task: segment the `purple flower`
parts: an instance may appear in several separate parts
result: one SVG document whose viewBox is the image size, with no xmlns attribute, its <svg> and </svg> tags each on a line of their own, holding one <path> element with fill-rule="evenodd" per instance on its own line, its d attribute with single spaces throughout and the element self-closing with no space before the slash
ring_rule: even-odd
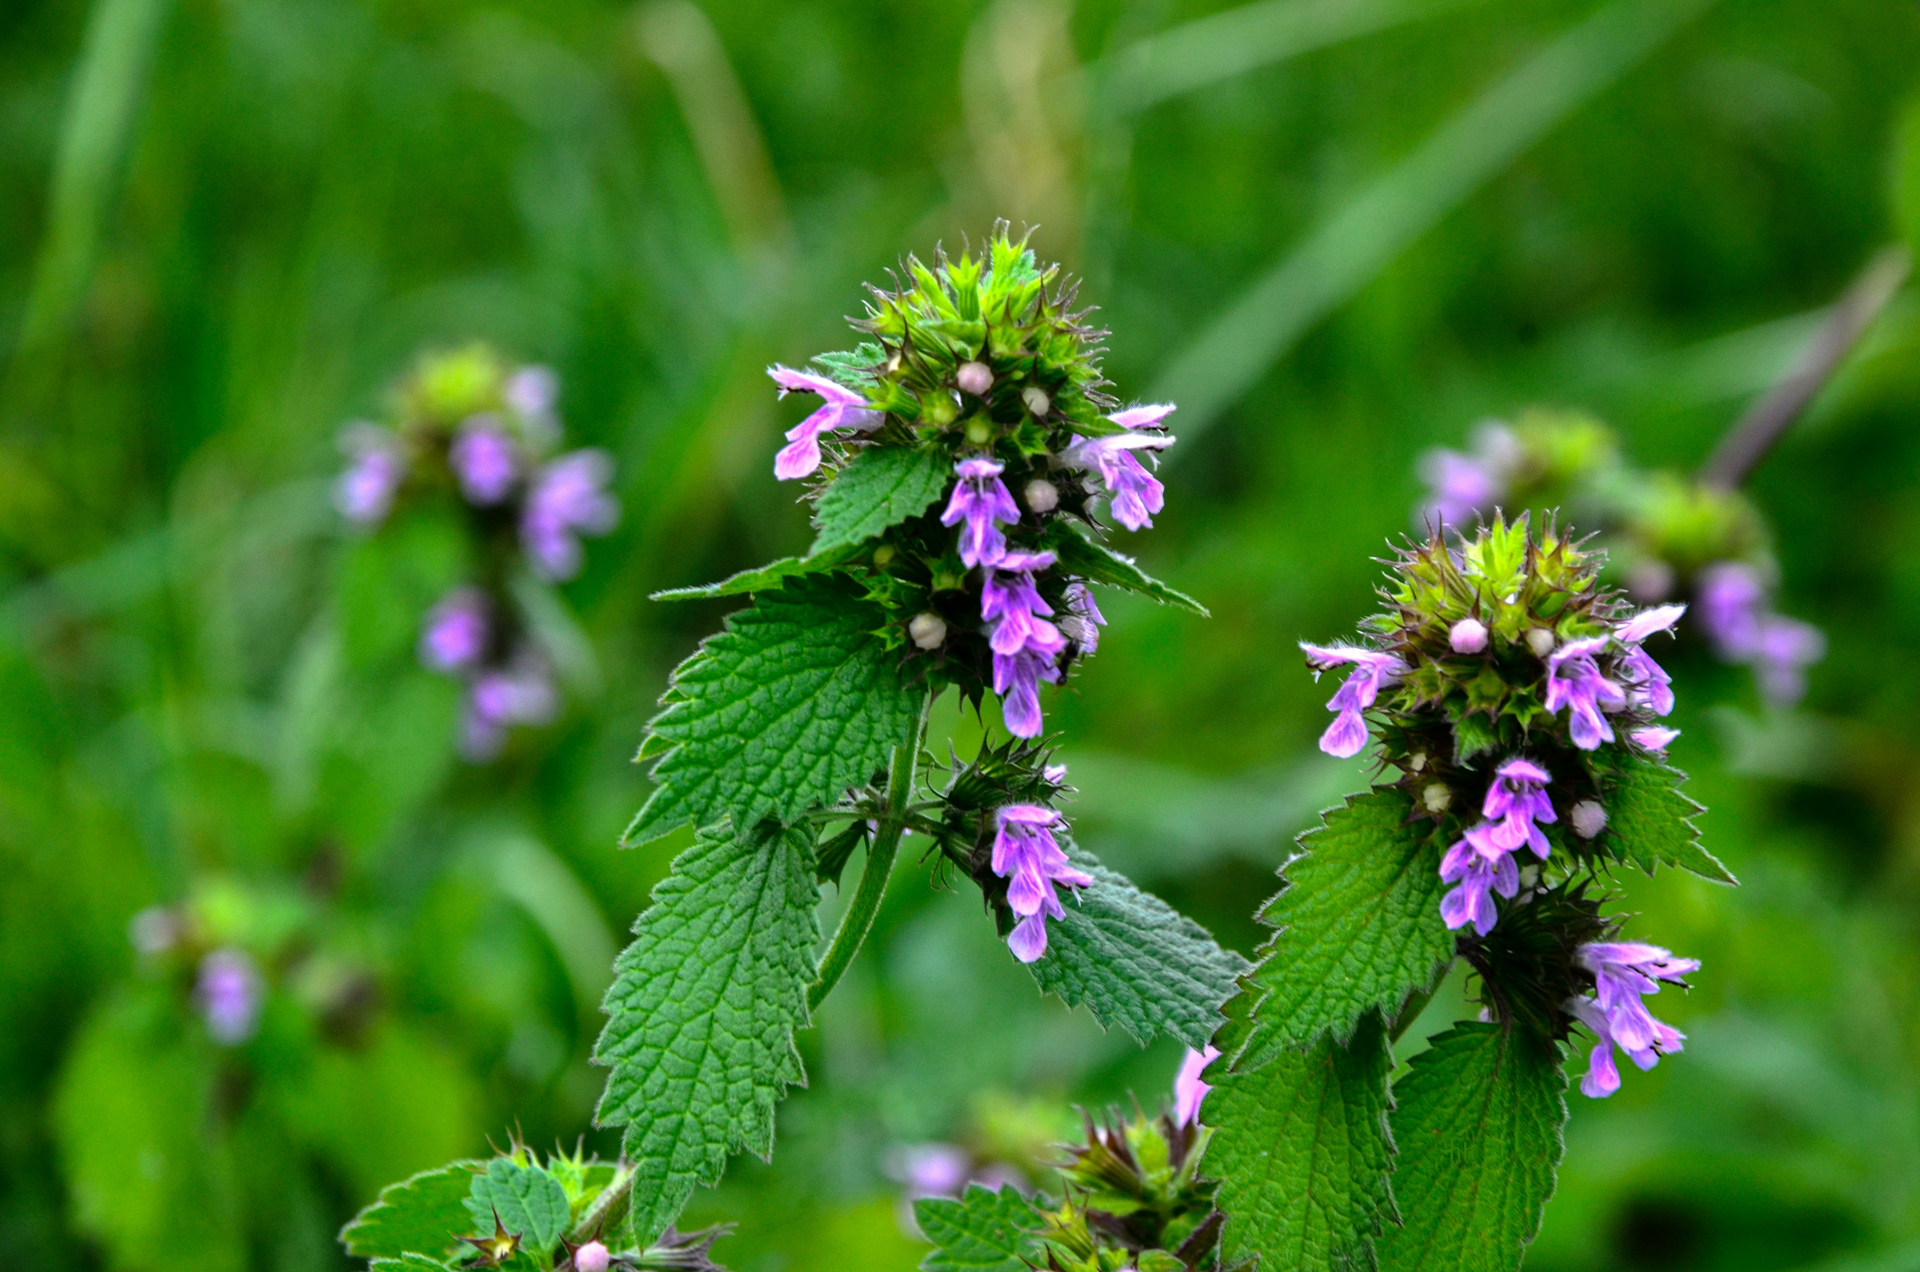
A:
<svg viewBox="0 0 1920 1272">
<path fill-rule="evenodd" d="M 1674 701 L 1670 677 L 1643 648 L 1642 642 L 1655 633 L 1671 630 L 1686 609 L 1685 605 L 1673 604 L 1641 612 L 1617 629 L 1614 636 L 1629 648 L 1621 661 L 1622 675 L 1627 684 L 1629 701 L 1635 706 L 1644 705 L 1663 717 L 1673 711 Z"/>
<path fill-rule="evenodd" d="M 195 992 L 196 1001 L 214 1041 L 230 1046 L 244 1042 L 254 1034 L 261 1005 L 261 981 L 252 961 L 244 952 L 228 948 L 211 951 L 201 962 Z"/>
<path fill-rule="evenodd" d="M 1017 523 L 1020 513 L 1000 475 L 1005 466 L 988 457 L 972 457 L 956 463 L 955 471 L 959 479 L 941 519 L 943 525 L 953 526 L 965 521 L 960 541 L 960 557 L 967 567 L 998 562 L 1006 551 L 1005 535 L 996 523 Z"/>
<path fill-rule="evenodd" d="M 1058 683 L 1060 674 L 1051 657 L 1029 647 L 1010 655 L 994 653 L 992 657 L 994 692 L 1001 697 L 1003 720 L 1009 732 L 1016 737 L 1031 738 L 1040 735 L 1043 720 L 1038 698 L 1038 683 Z"/>
<path fill-rule="evenodd" d="M 1570 999 L 1566 1007 L 1598 1038 L 1580 1090 L 1591 1098 L 1605 1098 L 1619 1088 L 1620 1081 L 1611 1050 L 1617 1046 L 1644 1071 L 1654 1068 L 1660 1055 L 1681 1051 L 1684 1035 L 1650 1015 L 1641 998 L 1659 991 L 1660 980 L 1685 985 L 1683 976 L 1700 968 L 1697 960 L 1675 958 L 1664 948 L 1638 943 L 1593 943 L 1582 946 L 1576 956 L 1578 962 L 1595 975 L 1596 997 Z"/>
<path fill-rule="evenodd" d="M 1173 1117 L 1176 1125 L 1197 1124 L 1201 1103 L 1212 1087 L 1201 1079 L 1207 1066 L 1222 1053 L 1217 1048 L 1209 1044 L 1203 1051 L 1188 1049 L 1174 1081 L 1174 1104 Z"/>
<path fill-rule="evenodd" d="M 1551 654 L 1548 661 L 1546 709 L 1550 714 L 1558 712 L 1563 706 L 1571 708 L 1571 735 L 1576 748 L 1593 751 L 1603 742 L 1615 741 L 1612 725 L 1600 712 L 1622 710 L 1627 704 L 1626 691 L 1599 671 L 1593 656 L 1609 645 L 1610 636 L 1598 636 L 1570 641 Z"/>
<path fill-rule="evenodd" d="M 1493 842 L 1494 825 L 1485 822 L 1467 831 L 1464 837 L 1453 844 L 1443 858 L 1439 873 L 1443 882 L 1458 884 L 1441 900 L 1441 914 L 1448 928 L 1454 930 L 1471 922 L 1480 935 L 1485 936 L 1495 924 L 1497 913 L 1490 894 L 1495 892 L 1504 897 L 1514 897 L 1518 888 L 1518 871 L 1508 850 Z"/>
<path fill-rule="evenodd" d="M 1100 627 L 1106 622 L 1090 590 L 1085 584 L 1076 581 L 1068 584 L 1065 590 L 1065 597 L 1068 613 L 1060 618 L 1058 624 L 1060 631 L 1076 644 L 1083 655 L 1091 655 L 1097 651 Z"/>
<path fill-rule="evenodd" d="M 504 743 L 506 729 L 515 724 L 540 725 L 552 719 L 558 699 L 545 664 L 523 653 L 510 667 L 489 669 L 476 676 L 469 687 L 461 737 L 461 752 L 471 762 L 484 762 L 498 755 Z"/>
<path fill-rule="evenodd" d="M 463 587 L 443 598 L 428 614 L 419 645 L 419 656 L 422 663 L 433 670 L 444 672 L 460 671 L 476 665 L 485 652 L 490 631 L 488 598 L 477 588 Z"/>
<path fill-rule="evenodd" d="M 1630 738 L 1637 744 L 1651 751 L 1664 752 L 1670 743 L 1680 735 L 1680 730 L 1657 726 L 1648 726 L 1631 731 Z"/>
<path fill-rule="evenodd" d="M 370 424 L 360 423 L 348 427 L 341 436 L 341 448 L 349 457 L 349 465 L 336 481 L 333 494 L 336 508 L 348 521 L 361 526 L 375 526 L 387 517 L 405 473 L 405 465 L 398 438 L 390 432 Z"/>
<path fill-rule="evenodd" d="M 1300 646 L 1316 674 L 1343 664 L 1355 664 L 1355 669 L 1326 706 L 1338 714 L 1319 741 L 1324 753 L 1340 758 L 1353 757 L 1363 749 L 1369 736 L 1362 713 L 1373 705 L 1380 689 L 1394 684 L 1407 670 L 1407 664 L 1398 656 L 1377 651 L 1346 646 L 1323 647 L 1301 642 Z"/>
<path fill-rule="evenodd" d="M 790 443 L 777 453 L 774 470 L 777 478 L 784 481 L 804 477 L 818 469 L 821 463 L 820 434 L 835 429 L 848 428 L 869 432 L 879 427 L 885 418 L 883 413 L 869 408 L 865 396 L 828 378 L 775 365 L 767 370 L 780 388 L 780 397 L 797 390 L 821 395 L 825 404 L 785 434 Z"/>
<path fill-rule="evenodd" d="M 991 860 L 993 873 L 1009 880 L 1007 900 L 1010 909 L 1021 918 L 1007 939 L 1009 947 L 1020 962 L 1032 963 L 1044 954 L 1047 944 L 1045 919 L 1065 917 L 1054 884 L 1078 888 L 1092 886 L 1093 878 L 1072 868 L 1051 831 L 1065 823 L 1056 811 L 1040 805 L 1008 805 L 997 810 L 995 817 L 997 830 Z"/>
<path fill-rule="evenodd" d="M 556 375 L 546 366 L 530 365 L 518 369 L 508 379 L 504 388 L 504 397 L 508 406 L 519 415 L 526 417 L 551 415 L 557 401 L 558 384 Z"/>
<path fill-rule="evenodd" d="M 1096 473 L 1110 498 L 1110 508 L 1116 520 L 1133 532 L 1152 525 L 1150 514 L 1161 512 L 1164 505 L 1164 487 L 1131 453 L 1136 450 L 1161 450 L 1173 444 L 1176 439 L 1163 433 L 1130 432 L 1094 438 L 1076 436 L 1059 458 L 1068 466 Z M 1124 410 L 1108 418 L 1125 429 L 1157 428 L 1175 408 L 1172 404 L 1156 404 Z"/>
<path fill-rule="evenodd" d="M 1066 648 L 1067 640 L 1054 624 L 1039 616 L 1055 613 L 1039 594 L 1034 583 L 1034 575 L 1054 565 L 1055 557 L 1051 552 L 1036 553 L 1008 551 L 987 569 L 982 592 L 982 618 L 996 624 L 989 642 L 995 655 L 1010 655 L 1026 649 L 1053 659 Z"/>
<path fill-rule="evenodd" d="M 1703 570 L 1696 586 L 1697 618 L 1723 657 L 1738 661 L 1749 657 L 1758 644 L 1761 614 L 1765 606 L 1766 589 L 1757 570 L 1738 562 L 1724 562 Z"/>
<path fill-rule="evenodd" d="M 1499 766 L 1485 797 L 1482 814 L 1491 823 L 1497 821 L 1488 832 L 1491 842 L 1503 852 L 1512 852 L 1525 843 L 1543 860 L 1549 855 L 1550 845 L 1536 823 L 1554 823 L 1557 818 L 1550 799 L 1544 789 L 1551 777 L 1544 769 L 1528 760 L 1516 757 Z"/>
<path fill-rule="evenodd" d="M 611 459 L 600 450 L 583 450 L 564 455 L 543 466 L 533 477 L 522 514 L 521 537 L 537 574 L 550 581 L 568 579 L 578 572 L 583 557 L 577 535 L 601 535 L 611 530 L 618 521 L 619 505 L 604 489 L 612 474 Z"/>
<path fill-rule="evenodd" d="M 896 1177 L 906 1184 L 909 1198 L 956 1197 L 963 1191 L 972 1171 L 972 1158 L 964 1149 L 943 1142 L 907 1146 L 898 1153 Z"/>
<path fill-rule="evenodd" d="M 1460 527 L 1470 523 L 1482 508 L 1490 506 L 1501 495 L 1502 485 L 1482 460 L 1448 449 L 1436 449 L 1425 453 L 1420 462 L 1420 475 L 1430 488 L 1421 512 L 1427 523 L 1435 528 L 1442 526 Z"/>
<path fill-rule="evenodd" d="M 1827 647 L 1824 635 L 1811 625 L 1776 614 L 1768 614 L 1762 619 L 1757 644 L 1752 660 L 1762 694 L 1775 707 L 1786 708 L 1798 702 L 1806 690 L 1805 667 L 1823 658 Z"/>
<path fill-rule="evenodd" d="M 468 419 L 449 448 L 449 463 L 467 500 L 477 506 L 492 506 L 505 499 L 520 474 L 520 463 L 514 442 L 496 416 L 482 415 Z"/>
</svg>

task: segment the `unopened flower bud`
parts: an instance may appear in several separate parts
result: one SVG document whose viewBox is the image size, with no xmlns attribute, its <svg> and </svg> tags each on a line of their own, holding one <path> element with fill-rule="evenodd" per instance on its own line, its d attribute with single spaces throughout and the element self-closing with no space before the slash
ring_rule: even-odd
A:
<svg viewBox="0 0 1920 1272">
<path fill-rule="evenodd" d="M 1052 407 L 1049 395 L 1037 385 L 1030 385 L 1022 391 L 1022 398 L 1031 413 L 1037 417 L 1044 418 Z"/>
<path fill-rule="evenodd" d="M 1449 634 L 1449 641 L 1454 652 L 1462 654 L 1476 654 L 1487 648 L 1488 632 L 1484 624 L 1471 617 L 1461 620 L 1453 625 Z"/>
<path fill-rule="evenodd" d="M 1424 752 L 1415 752 L 1409 757 L 1407 765 L 1408 771 L 1416 774 L 1423 771 L 1428 761 L 1428 755 Z"/>
<path fill-rule="evenodd" d="M 581 1246 L 573 1252 L 572 1263 L 575 1272 L 606 1272 L 610 1265 L 610 1254 L 606 1246 L 598 1241 L 591 1241 Z"/>
<path fill-rule="evenodd" d="M 1571 820 L 1574 831 L 1583 839 L 1593 839 L 1605 829 L 1608 821 L 1607 813 L 1601 804 L 1592 800 L 1583 800 L 1574 804 L 1571 810 Z"/>
<path fill-rule="evenodd" d="M 1525 637 L 1528 647 L 1540 658 L 1547 658 L 1555 649 L 1556 639 L 1552 630 L 1536 627 L 1528 630 Z"/>
<path fill-rule="evenodd" d="M 947 625 L 939 615 L 931 612 L 924 612 L 915 616 L 908 624 L 909 634 L 915 645 L 924 650 L 931 650 L 937 648 L 944 642 L 947 632 Z"/>
<path fill-rule="evenodd" d="M 891 544 L 883 544 L 873 552 L 873 562 L 876 567 L 883 568 L 893 560 L 896 555 L 896 550 Z"/>
<path fill-rule="evenodd" d="M 992 439 L 992 430 L 989 422 L 981 418 L 976 417 L 966 428 L 966 439 L 975 446 L 986 446 Z"/>
<path fill-rule="evenodd" d="M 1424 787 L 1422 791 L 1422 801 L 1428 812 L 1437 815 L 1445 812 L 1450 806 L 1453 798 L 1451 789 L 1443 783 L 1433 782 Z"/>
<path fill-rule="evenodd" d="M 946 571 L 942 571 L 935 574 L 932 581 L 932 591 L 951 591 L 960 588 L 963 582 L 962 577 Z"/>
<path fill-rule="evenodd" d="M 935 392 L 924 401 L 921 408 L 922 419 L 929 423 L 942 427 L 952 423 L 959 415 L 959 407 L 950 394 Z"/>
<path fill-rule="evenodd" d="M 1052 482 L 1042 478 L 1035 478 L 1027 483 L 1023 492 L 1026 504 L 1035 513 L 1044 514 L 1055 509 L 1059 502 L 1059 490 Z"/>
<path fill-rule="evenodd" d="M 129 923 L 129 938 L 132 945 L 140 954 L 151 957 L 166 953 L 181 939 L 182 925 L 175 912 L 161 906 L 153 906 L 138 912 Z"/>
<path fill-rule="evenodd" d="M 993 382 L 992 372 L 986 364 L 976 361 L 969 361 L 960 367 L 956 375 L 956 382 L 962 390 L 975 396 L 983 396 L 991 389 Z"/>
</svg>

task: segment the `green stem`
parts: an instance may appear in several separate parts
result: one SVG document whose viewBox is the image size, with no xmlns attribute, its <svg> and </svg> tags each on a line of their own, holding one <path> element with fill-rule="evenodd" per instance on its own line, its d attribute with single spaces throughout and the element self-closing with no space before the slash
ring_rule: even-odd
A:
<svg viewBox="0 0 1920 1272">
<path fill-rule="evenodd" d="M 817 1010 L 850 965 L 870 931 L 884 897 L 900 841 L 906 829 L 908 807 L 918 756 L 924 740 L 932 699 L 930 694 L 923 705 L 910 740 L 894 748 L 889 769 L 886 803 L 875 834 L 868 848 L 861 880 L 831 944 L 820 965 L 819 976 L 808 992 L 809 1010 Z"/>
<path fill-rule="evenodd" d="M 604 1231 L 619 1220 L 629 1201 L 631 1187 L 638 1166 L 623 1159 L 617 1167 L 614 1177 L 583 1214 L 569 1235 L 569 1239 L 578 1244 L 601 1237 Z"/>
</svg>

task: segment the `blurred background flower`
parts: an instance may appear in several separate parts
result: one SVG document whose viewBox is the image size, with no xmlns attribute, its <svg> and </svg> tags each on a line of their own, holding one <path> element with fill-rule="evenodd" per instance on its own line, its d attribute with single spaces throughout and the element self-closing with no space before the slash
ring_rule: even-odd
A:
<svg viewBox="0 0 1920 1272">
<path fill-rule="evenodd" d="M 1420 503 L 1477 507 L 1527 477 L 1472 427 L 1541 405 L 1606 421 L 1626 472 L 1698 473 L 1749 403 L 1790 373 L 1852 278 L 1920 217 L 1920 13 L 1885 0 L 998 0 L 952 4 L 648 0 L 14 0 L 0 26 L 0 1127 L 0 1265 L 295 1271 L 344 1267 L 331 1234 L 382 1185 L 521 1129 L 537 1145 L 586 1130 L 602 1076 L 586 1064 L 614 949 L 682 840 L 613 850 L 645 787 L 629 760 L 667 672 L 728 607 L 643 599 L 805 548 L 806 511 L 772 475 L 772 455 L 818 400 L 777 400 L 764 370 L 847 345 L 861 280 L 1010 216 L 1088 282 L 1123 401 L 1179 403 L 1145 564 L 1213 608 L 1210 622 L 1107 595 L 1101 657 L 1043 703 L 1081 795 L 1069 809 L 1085 844 L 1247 953 L 1290 837 L 1361 772 L 1316 750 L 1326 700 L 1292 650 L 1346 633 L 1371 604 L 1372 557 Z M 1898 294 L 1738 489 L 1772 532 L 1713 593 L 1743 666 L 1703 641 L 1659 653 L 1679 690 L 1671 752 L 1709 806 L 1707 842 L 1746 886 L 1621 879 L 1627 907 L 1714 974 L 1666 1010 L 1688 1051 L 1574 1115 L 1562 1182 L 1528 1266 L 1562 1272 L 1900 1272 L 1920 1261 L 1920 661 L 1908 653 L 1920 612 L 1920 310 Z M 1046 1182 L 1028 1130 L 989 1131 L 981 1095 L 1057 1110 L 1163 1095 L 1179 1064 L 1042 999 L 969 905 L 915 885 L 894 888 L 871 943 L 802 1043 L 812 1085 L 782 1108 L 775 1159 L 739 1162 L 684 1222 L 743 1221 L 715 1254 L 735 1269 L 906 1269 L 922 1250 L 898 1222 L 909 1146 L 944 1145 Z M 460 453 L 441 503 L 407 503 L 426 470 L 386 424 L 471 392 L 474 358 L 409 381 L 419 355 L 482 341 L 504 361 L 496 397 L 441 420 Z M 462 518 L 520 502 L 525 578 L 477 579 Z M 1686 509 L 1690 495 L 1645 481 L 1640 507 Z M 1402 1056 L 1459 1005 L 1444 987 Z"/>
</svg>

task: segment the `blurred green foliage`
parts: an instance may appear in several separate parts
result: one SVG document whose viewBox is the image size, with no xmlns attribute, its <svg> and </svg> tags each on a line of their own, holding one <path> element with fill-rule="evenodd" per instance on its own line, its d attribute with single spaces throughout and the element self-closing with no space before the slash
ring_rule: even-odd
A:
<svg viewBox="0 0 1920 1272">
<path fill-rule="evenodd" d="M 1309 754 L 1325 715 L 1292 643 L 1346 631 L 1367 608 L 1382 538 L 1408 528 L 1417 453 L 1533 402 L 1596 411 L 1638 466 L 1694 467 L 1747 399 L 1784 371 L 1830 297 L 1900 227 L 1920 237 L 1920 13 L 1887 0 L 1260 0 L 1227 14 L 1205 0 L 999 0 L 989 4 L 503 0 L 19 0 L 0 8 L 0 1191 L 0 1264 L 24 1268 L 314 1269 L 345 1266 L 331 1233 L 382 1184 L 521 1132 L 537 1146 L 583 1132 L 602 1077 L 586 1065 L 611 952 L 682 838 L 623 855 L 612 847 L 645 788 L 628 759 L 667 670 L 728 605 L 652 606 L 644 596 L 804 549 L 806 519 L 770 476 L 777 436 L 804 408 L 776 402 L 762 368 L 846 343 L 839 319 L 895 258 L 1012 218 L 1082 274 L 1114 333 L 1108 369 L 1124 397 L 1177 396 L 1167 515 L 1140 544 L 1151 568 L 1209 605 L 1212 621 L 1116 598 L 1101 652 L 1058 703 L 1088 845 L 1246 952 L 1288 838 L 1357 774 Z M 1920 310 L 1902 297 L 1748 488 L 1773 525 L 1786 610 L 1818 620 L 1832 641 L 1799 714 L 1768 715 L 1739 671 L 1683 656 L 1675 756 L 1710 807 L 1706 840 L 1746 886 L 1622 881 L 1638 932 L 1705 961 L 1696 992 L 1666 1013 L 1691 1035 L 1686 1054 L 1574 1113 L 1560 1188 L 1529 1266 L 1566 1272 L 1920 1267 L 1920 668 L 1910 635 L 1920 621 Z M 925 886 L 909 852 L 873 943 L 802 1043 L 812 1087 L 783 1107 L 773 1164 L 742 1163 L 687 1218 L 744 1222 L 715 1253 L 735 1268 L 907 1268 L 917 1259 L 885 1167 L 902 1144 L 988 1140 L 1010 1099 L 1154 1099 L 1176 1064 L 1041 1000 L 969 906 Z M 600 688 L 484 770 L 453 758 L 454 688 L 413 664 L 418 617 L 450 580 L 462 545 L 431 519 L 367 541 L 345 534 L 325 498 L 340 424 L 378 409 L 417 349 L 476 338 L 557 368 L 570 440 L 613 452 L 626 518 L 565 591 L 598 656 Z M 206 1037 L 181 968 L 135 956 L 128 922 L 152 905 L 186 906 L 260 960 L 271 986 L 258 1034 L 234 1049 Z M 1446 992 L 1404 1047 L 1451 1020 Z"/>
</svg>

